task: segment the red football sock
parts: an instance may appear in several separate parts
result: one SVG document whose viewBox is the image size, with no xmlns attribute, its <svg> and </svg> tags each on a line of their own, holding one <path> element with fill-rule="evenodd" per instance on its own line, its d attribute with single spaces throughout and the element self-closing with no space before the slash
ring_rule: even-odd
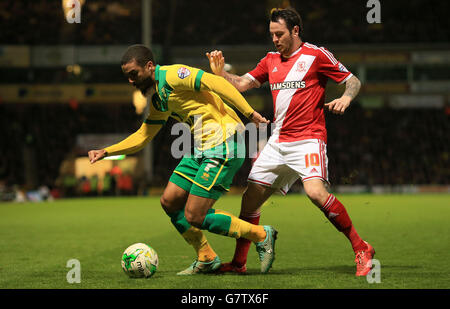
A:
<svg viewBox="0 0 450 309">
<path fill-rule="evenodd" d="M 251 245 L 251 241 L 244 238 L 240 238 L 236 240 L 236 246 L 234 256 L 232 262 L 235 266 L 241 267 L 246 264 L 249 249 Z M 259 224 L 260 217 L 260 213 L 258 213 L 253 216 L 251 216 L 241 215 L 239 218 L 252 224 L 257 225 Z"/>
<path fill-rule="evenodd" d="M 350 240 L 353 250 L 356 251 L 365 249 L 367 246 L 363 240 L 359 236 L 355 229 L 349 216 L 344 206 L 334 195 L 330 194 L 327 200 L 321 209 L 332 224 Z"/>
</svg>

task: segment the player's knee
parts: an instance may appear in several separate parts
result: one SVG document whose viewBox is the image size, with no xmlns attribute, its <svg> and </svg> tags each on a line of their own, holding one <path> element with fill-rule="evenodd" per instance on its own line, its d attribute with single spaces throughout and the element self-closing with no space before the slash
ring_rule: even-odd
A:
<svg viewBox="0 0 450 309">
<path fill-rule="evenodd" d="M 164 211 L 168 214 L 170 214 L 178 211 L 184 208 L 186 202 L 184 198 L 176 195 L 170 194 L 165 194 L 165 193 L 161 196 L 160 201 L 160 203 Z"/>
<path fill-rule="evenodd" d="M 166 213 L 171 213 L 175 210 L 173 206 L 173 201 L 169 198 L 164 195 L 162 195 L 160 199 L 160 203 L 163 209 Z"/>
<path fill-rule="evenodd" d="M 321 207 L 326 200 L 329 194 L 327 190 L 320 186 L 305 186 L 304 188 L 306 194 L 311 201 L 316 205 Z"/>
<path fill-rule="evenodd" d="M 199 228 L 201 228 L 202 225 L 204 220 L 204 216 L 201 216 L 196 213 L 193 212 L 186 209 L 185 212 L 185 217 L 188 223 L 193 226 Z"/>
<path fill-rule="evenodd" d="M 319 190 L 312 190 L 308 192 L 307 191 L 307 195 L 310 200 L 315 204 L 318 205 L 323 205 L 322 200 L 326 199 L 326 195 L 325 195 Z"/>
<path fill-rule="evenodd" d="M 274 191 L 273 189 L 257 184 L 253 183 L 249 183 L 248 186 L 244 192 L 242 199 L 241 208 L 241 213 L 252 213 L 256 212 Z"/>
</svg>

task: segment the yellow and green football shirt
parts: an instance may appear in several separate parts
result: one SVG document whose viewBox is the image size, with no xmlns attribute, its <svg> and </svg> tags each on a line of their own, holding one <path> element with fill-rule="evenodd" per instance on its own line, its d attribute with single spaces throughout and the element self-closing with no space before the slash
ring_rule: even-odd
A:
<svg viewBox="0 0 450 309">
<path fill-rule="evenodd" d="M 155 71 L 155 92 L 152 97 L 148 117 L 137 131 L 121 142 L 106 148 L 108 155 L 127 154 L 133 153 L 143 148 L 146 143 L 154 137 L 165 123 L 169 117 L 189 125 L 196 144 L 202 151 L 220 145 L 229 137 L 238 132 L 242 132 L 244 127 L 236 112 L 226 104 L 234 105 L 245 117 L 250 117 L 254 110 L 243 97 L 238 90 L 223 78 L 192 67 L 177 64 L 178 65 L 161 66 L 157 65 Z"/>
</svg>

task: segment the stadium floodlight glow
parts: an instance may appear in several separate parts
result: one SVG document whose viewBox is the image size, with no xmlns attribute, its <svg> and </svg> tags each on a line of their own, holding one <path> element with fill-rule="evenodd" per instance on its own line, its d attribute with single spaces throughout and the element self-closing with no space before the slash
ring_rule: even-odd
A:
<svg viewBox="0 0 450 309">
<path fill-rule="evenodd" d="M 104 158 L 104 160 L 124 160 L 126 157 L 126 155 L 116 155 L 114 156 L 109 156 Z"/>
</svg>

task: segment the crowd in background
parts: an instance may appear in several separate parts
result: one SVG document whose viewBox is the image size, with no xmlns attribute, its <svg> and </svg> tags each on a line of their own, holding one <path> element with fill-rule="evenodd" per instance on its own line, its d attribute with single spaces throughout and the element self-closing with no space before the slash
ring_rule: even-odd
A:
<svg viewBox="0 0 450 309">
<path fill-rule="evenodd" d="M 77 134 L 132 133 L 141 125 L 142 118 L 131 104 L 85 104 L 56 102 L 52 104 L 12 104 L 0 101 L 0 128 L 2 136 L 0 140 L 0 200 L 9 200 L 13 195 L 22 199 L 125 194 L 139 194 L 143 177 L 132 174 L 110 175 L 100 181 L 94 177 L 77 177 L 73 174 L 60 174 L 61 163 L 69 156 L 81 155 L 75 148 Z M 356 101 L 343 117 L 327 113 L 329 174 L 332 185 L 356 185 L 449 184 L 449 109 L 393 109 L 389 108 L 363 109 Z M 291 0 L 290 4 L 302 14 L 304 25 L 303 39 L 318 44 L 335 44 L 448 43 L 450 29 L 447 15 L 450 1 L 381 1 L 381 24 L 369 24 L 366 19 L 368 9 L 365 1 L 309 0 Z M 31 1 L 1 0 L 0 5 L 0 45 L 126 45 L 141 42 L 141 0 L 116 1 L 98 0 L 87 0 L 81 11 L 81 24 L 66 23 L 60 1 L 51 0 Z M 231 0 L 227 1 L 181 0 L 160 1 L 152 0 L 152 42 L 164 47 L 201 45 L 213 48 L 217 45 L 271 44 L 267 30 L 269 5 L 278 1 Z M 177 137 L 170 136 L 170 126 L 174 123 L 170 121 L 152 142 L 159 150 L 154 152 L 154 168 L 152 178 L 147 187 L 165 186 L 178 161 L 170 155 L 170 142 Z M 0 83 L 57 83 L 68 80 L 66 68 L 4 68 L 0 69 Z M 119 67 L 96 67 L 89 77 L 83 76 L 82 82 L 125 82 Z M 233 181 L 235 186 L 245 186 L 252 159 L 247 159 Z M 272 105 L 266 103 L 266 110 L 261 112 L 268 118 L 272 118 Z M 267 89 L 263 89 L 266 102 L 270 100 Z M 25 187 L 30 178 L 35 185 L 31 188 Z"/>
<path fill-rule="evenodd" d="M 366 17 L 368 12 L 367 1 L 311 0 L 290 0 L 290 4 L 302 15 L 304 26 L 303 39 L 319 44 L 350 43 L 375 43 L 448 42 L 449 20 L 447 15 L 450 5 L 447 1 L 427 1 L 419 0 L 381 1 L 381 24 L 368 24 Z M 87 0 L 81 10 L 81 24 L 70 24 L 66 22 L 60 1 L 51 0 L 27 1 L 1 0 L 0 5 L 0 44 L 44 45 L 61 44 L 92 45 L 133 44 L 141 41 L 141 0 L 114 1 L 102 0 Z M 265 1 L 243 0 L 213 1 L 195 0 L 186 1 L 178 0 L 164 1 L 152 0 L 152 42 L 164 45 L 204 45 L 211 46 L 225 44 L 270 44 L 268 32 L 268 12 L 271 7 L 283 1 Z"/>
<path fill-rule="evenodd" d="M 55 182 L 59 175 L 62 162 L 69 157 L 78 155 L 79 151 L 75 147 L 77 134 L 102 133 L 108 134 L 115 133 L 131 133 L 140 126 L 141 117 L 137 116 L 133 104 L 69 104 L 57 103 L 55 104 L 0 104 L 0 114 L 3 120 L 0 124 L 1 135 L 9 138 L 0 138 L 0 148 L 2 155 L 0 162 L 0 177 L 9 187 L 15 184 L 22 185 L 26 184 L 26 173 L 32 171 L 33 182 L 38 182 L 49 187 L 55 187 Z"/>
<path fill-rule="evenodd" d="M 67 198 L 83 196 L 87 197 L 106 196 L 129 195 L 137 195 L 137 186 L 135 185 L 132 173 L 128 171 L 124 172 L 116 166 L 109 171 L 105 173 L 103 177 L 99 177 L 99 175 L 95 174 L 88 177 L 84 175 L 78 178 L 74 174 L 68 173 L 59 176 L 52 188 L 51 193 L 54 198 L 66 197 Z"/>
<path fill-rule="evenodd" d="M 355 101 L 351 108 L 341 117 L 326 112 L 328 135 L 329 178 L 333 185 L 372 185 L 433 184 L 449 185 L 450 176 L 449 164 L 450 124 L 450 110 L 436 109 L 394 109 L 388 108 L 364 109 Z M 88 133 L 115 133 L 130 134 L 138 128 L 142 120 L 141 116 L 136 115 L 133 106 L 100 104 L 92 105 L 81 105 L 75 109 L 66 104 L 49 105 L 23 105 L 19 108 L 9 104 L 0 104 L 0 114 L 9 120 L 0 122 L 1 135 L 9 137 L 0 139 L 0 148 L 3 156 L 0 162 L 0 192 L 7 192 L 6 188 L 20 187 L 25 185 L 27 169 L 34 169 L 35 181 L 41 186 L 45 186 L 60 196 L 85 196 L 115 194 L 136 194 L 140 180 L 127 173 L 125 183 L 117 177 L 101 188 L 94 178 L 87 177 L 75 179 L 73 175 L 60 175 L 61 162 L 73 153 L 77 134 Z M 145 184 L 151 187 L 164 187 L 179 160 L 170 154 L 171 142 L 179 136 L 171 136 L 170 128 L 174 121 L 169 121 L 153 141 L 154 149 L 154 168 L 152 182 Z M 236 175 L 233 184 L 237 186 L 245 186 L 252 160 L 248 157 L 243 166 Z M 273 114 L 270 107 L 261 112 L 270 119 Z M 26 163 L 27 156 L 33 156 L 34 164 Z M 117 186 L 122 181 L 122 187 Z"/>
</svg>

